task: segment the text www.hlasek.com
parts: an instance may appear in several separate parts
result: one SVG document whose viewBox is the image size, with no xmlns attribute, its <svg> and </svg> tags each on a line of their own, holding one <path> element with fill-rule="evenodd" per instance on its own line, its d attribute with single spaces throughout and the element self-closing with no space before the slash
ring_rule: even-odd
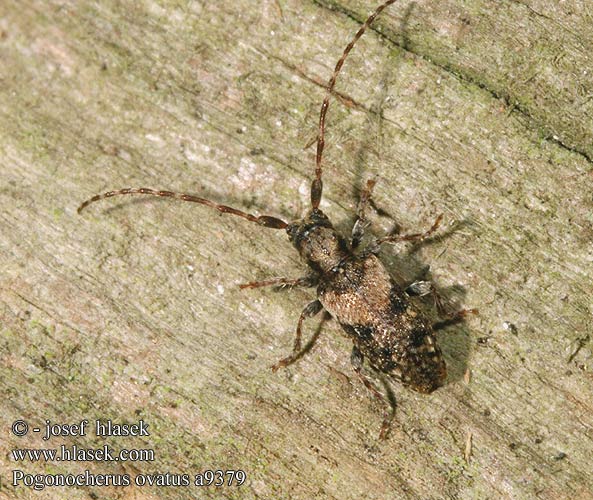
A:
<svg viewBox="0 0 593 500">
<path fill-rule="evenodd" d="M 108 445 L 96 449 L 90 448 L 81 448 L 75 445 L 69 447 L 62 445 L 56 449 L 14 449 L 11 451 L 13 460 L 17 462 L 28 461 L 32 462 L 81 461 L 155 461 L 154 449 L 123 449 L 118 452 L 113 451 Z"/>
</svg>

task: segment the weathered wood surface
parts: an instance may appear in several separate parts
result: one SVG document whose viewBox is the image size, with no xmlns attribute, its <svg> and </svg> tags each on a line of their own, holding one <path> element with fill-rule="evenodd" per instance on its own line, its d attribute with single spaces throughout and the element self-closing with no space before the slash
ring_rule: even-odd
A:
<svg viewBox="0 0 593 500">
<path fill-rule="evenodd" d="M 346 98 L 330 107 L 323 210 L 348 231 L 360 184 L 376 174 L 375 204 L 389 215 L 373 215 L 375 235 L 397 224 L 412 231 L 428 227 L 438 212 L 446 214 L 442 237 L 409 253 L 407 247 L 384 249 L 383 259 L 399 279 L 411 280 L 426 264 L 448 300 L 479 309 L 479 315 L 440 336 L 450 369 L 449 384 L 428 397 L 394 386 L 399 403 L 397 423 L 388 442 L 377 442 L 382 410 L 351 375 L 349 341 L 329 322 L 311 354 L 289 369 L 273 374 L 268 367 L 291 350 L 297 316 L 314 291 L 239 290 L 237 283 L 279 275 L 300 276 L 304 270 L 284 235 L 191 204 L 124 198 L 98 204 L 79 217 L 75 208 L 86 197 L 114 187 L 145 186 L 189 191 L 251 211 L 293 218 L 305 211 L 313 165 L 312 147 L 324 83 L 345 44 L 375 3 L 367 1 L 318 2 L 285 0 L 220 2 L 174 1 L 4 1 L 0 3 L 0 357 L 2 498 L 535 498 L 593 498 L 592 269 L 593 11 L 587 2 L 550 0 L 403 2 L 390 8 L 352 54 L 337 87 Z M 98 448 L 107 442 L 116 448 L 154 448 L 156 462 L 22 464 L 17 467 L 31 473 L 79 472 L 87 468 L 96 473 L 198 472 L 207 469 L 245 469 L 249 479 L 242 488 L 49 488 L 40 493 L 11 485 L 10 448 L 73 445 Z M 142 418 L 151 426 L 149 438 L 64 438 L 45 443 L 37 436 L 15 438 L 8 428 L 19 417 L 39 426 L 45 420 L 73 423 L 85 418 L 132 422 Z M 470 433 L 473 444 L 468 464 L 463 455 Z"/>
</svg>

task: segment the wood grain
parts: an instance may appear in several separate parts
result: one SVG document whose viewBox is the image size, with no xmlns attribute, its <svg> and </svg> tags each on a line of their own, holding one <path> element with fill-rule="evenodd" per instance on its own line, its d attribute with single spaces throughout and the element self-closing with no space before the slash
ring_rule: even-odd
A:
<svg viewBox="0 0 593 500">
<path fill-rule="evenodd" d="M 240 0 L 232 2 L 164 1 L 2 1 L 0 7 L 0 425 L 5 437 L 0 444 L 1 498 L 334 498 L 338 499 L 432 498 L 593 498 L 591 463 L 593 432 L 593 276 L 591 10 L 586 2 L 541 0 L 405 2 L 391 6 L 355 48 L 336 84 L 341 98 L 330 103 L 326 140 L 323 208 L 343 231 L 349 231 L 361 185 L 376 175 L 374 235 L 399 227 L 406 231 L 426 230 L 439 212 L 446 214 L 440 236 L 416 249 L 403 245 L 382 251 L 382 258 L 396 278 L 408 283 L 430 264 L 430 274 L 450 302 L 479 309 L 479 315 L 440 334 L 450 373 L 448 385 L 427 397 L 393 386 L 399 404 L 396 427 L 388 442 L 376 440 L 383 413 L 354 375 L 349 362 L 350 344 L 335 324 L 327 323 L 313 351 L 293 367 L 273 374 L 269 367 L 290 352 L 298 315 L 315 291 L 240 290 L 237 284 L 276 276 L 299 277 L 305 270 L 284 235 L 200 206 L 167 200 L 128 198 L 106 200 L 77 215 L 76 208 L 85 199 L 104 190 L 142 186 L 188 192 L 248 211 L 293 220 L 306 210 L 314 163 L 314 141 L 324 85 L 345 44 L 375 6 L 371 1 Z M 243 469 L 249 478 L 242 488 L 47 488 L 41 493 L 10 484 L 15 467 L 30 473 L 77 473 L 87 468 L 96 474 L 197 473 L 207 469 Z M 146 421 L 151 435 L 143 438 L 56 438 L 45 444 L 37 434 L 19 438 L 9 433 L 12 421 L 73 423 L 101 418 L 122 422 Z M 155 462 L 14 463 L 9 449 L 69 446 L 100 447 L 107 443 L 116 448 L 154 448 Z M 317 323 L 308 321 L 304 333 L 311 336 Z"/>
</svg>

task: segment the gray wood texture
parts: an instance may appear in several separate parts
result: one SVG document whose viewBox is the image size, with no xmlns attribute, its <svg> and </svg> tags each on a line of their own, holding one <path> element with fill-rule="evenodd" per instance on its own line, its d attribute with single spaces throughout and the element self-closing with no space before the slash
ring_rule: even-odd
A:
<svg viewBox="0 0 593 500">
<path fill-rule="evenodd" d="M 238 283 L 277 276 L 299 277 L 306 270 L 283 234 L 192 204 L 134 197 L 106 200 L 77 215 L 78 203 L 101 191 L 130 186 L 186 191 L 246 210 L 295 219 L 307 209 L 318 114 L 326 81 L 345 44 L 376 4 L 370 1 L 239 0 L 231 1 L 1 1 L 0 6 L 0 423 L 0 498 L 138 498 L 532 499 L 593 499 L 593 304 L 593 112 L 593 7 L 583 0 L 403 1 L 389 8 L 357 46 L 345 66 L 329 111 L 323 208 L 341 229 L 349 231 L 360 187 L 371 175 L 377 178 L 372 234 L 380 235 L 396 226 L 412 232 L 427 228 L 441 211 L 446 217 L 439 236 L 423 246 L 384 248 L 382 258 L 397 279 L 408 283 L 426 267 L 448 302 L 478 309 L 480 314 L 439 334 L 450 372 L 447 386 L 426 397 L 393 385 L 399 406 L 391 438 L 377 441 L 383 411 L 354 377 L 349 360 L 351 344 L 330 321 L 312 351 L 298 363 L 275 374 L 268 368 L 291 350 L 297 317 L 315 290 L 239 290 Z M 86 469 L 96 474 L 197 473 L 207 469 L 243 469 L 248 479 L 242 488 L 47 488 L 41 492 L 10 484 L 13 468 L 30 473 L 78 473 Z M 44 442 L 37 434 L 19 438 L 9 432 L 12 421 L 73 423 L 98 419 L 149 423 L 149 438 L 67 437 Z M 107 444 L 115 448 L 154 448 L 155 462 L 14 463 L 9 450 L 76 444 L 88 448 Z M 306 322 L 306 336 L 314 332 L 317 319 Z"/>
</svg>

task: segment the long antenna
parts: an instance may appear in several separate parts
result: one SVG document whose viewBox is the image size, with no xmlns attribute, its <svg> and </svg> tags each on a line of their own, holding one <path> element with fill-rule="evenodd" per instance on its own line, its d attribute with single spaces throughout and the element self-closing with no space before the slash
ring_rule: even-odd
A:
<svg viewBox="0 0 593 500">
<path fill-rule="evenodd" d="M 329 105 L 329 100 L 336 82 L 337 77 L 348 55 L 356 43 L 370 25 L 381 12 L 387 7 L 397 0 L 387 0 L 374 11 L 367 19 L 344 50 L 342 55 L 335 66 L 334 71 L 328 83 L 326 95 L 321 107 L 319 122 L 319 131 L 317 139 L 315 178 L 312 183 L 311 190 L 311 203 L 313 209 L 317 209 L 320 203 L 322 192 L 322 171 L 321 162 L 324 146 L 325 119 Z"/>
<path fill-rule="evenodd" d="M 103 199 L 121 195 L 135 195 L 137 194 L 173 198 L 183 201 L 192 202 L 208 206 L 221 212 L 238 216 L 265 227 L 276 229 L 284 229 L 289 225 L 284 221 L 275 217 L 264 215 L 260 216 L 256 216 L 228 206 L 219 204 L 203 198 L 183 193 L 159 190 L 155 190 L 148 188 L 126 188 L 118 190 L 105 193 L 96 195 L 85 201 L 77 208 L 78 214 L 90 204 Z"/>
</svg>

